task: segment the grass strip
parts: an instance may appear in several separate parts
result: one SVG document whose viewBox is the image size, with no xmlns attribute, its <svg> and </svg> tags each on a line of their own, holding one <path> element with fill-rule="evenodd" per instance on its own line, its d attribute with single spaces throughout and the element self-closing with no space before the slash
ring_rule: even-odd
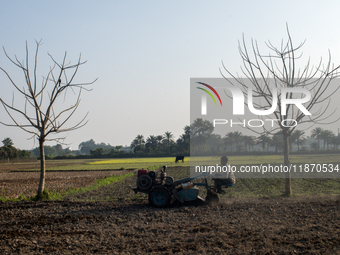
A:
<svg viewBox="0 0 340 255">
<path fill-rule="evenodd" d="M 115 175 L 108 177 L 103 178 L 105 179 L 97 179 L 95 184 L 91 185 L 92 186 L 78 188 L 70 187 L 65 191 L 52 191 L 45 189 L 44 192 L 44 199 L 42 200 L 60 200 L 64 197 L 66 196 L 89 191 L 97 189 L 102 186 L 108 185 L 113 183 L 118 182 L 133 175 L 133 172 L 132 172 L 120 175 Z M 17 198 L 11 199 L 7 197 L 1 197 L 0 195 L 0 201 L 6 202 L 9 201 L 13 201 L 11 202 L 26 200 L 26 201 L 30 200 L 34 201 L 36 200 L 36 196 L 26 198 L 24 194 L 22 194 Z"/>
<path fill-rule="evenodd" d="M 108 185 L 113 183 L 118 182 L 133 175 L 133 172 L 132 172 L 120 175 L 116 175 L 102 179 L 97 179 L 95 184 L 92 185 L 87 187 L 78 188 L 70 187 L 68 190 L 59 192 L 50 192 L 49 195 L 49 199 L 52 200 L 59 200 L 66 196 L 89 191 L 97 189 L 102 186 Z"/>
</svg>

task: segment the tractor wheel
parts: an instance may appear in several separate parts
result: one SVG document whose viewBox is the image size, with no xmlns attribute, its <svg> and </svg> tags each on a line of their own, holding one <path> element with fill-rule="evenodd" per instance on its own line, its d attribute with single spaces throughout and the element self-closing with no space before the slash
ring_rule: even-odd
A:
<svg viewBox="0 0 340 255">
<path fill-rule="evenodd" d="M 152 180 L 150 176 L 146 175 L 144 175 L 140 176 L 137 180 L 137 187 L 142 190 L 145 191 L 151 188 L 152 186 Z"/>
<path fill-rule="evenodd" d="M 168 206 L 171 200 L 171 195 L 169 191 L 164 187 L 157 187 L 149 193 L 149 202 L 156 207 L 163 207 Z"/>
</svg>

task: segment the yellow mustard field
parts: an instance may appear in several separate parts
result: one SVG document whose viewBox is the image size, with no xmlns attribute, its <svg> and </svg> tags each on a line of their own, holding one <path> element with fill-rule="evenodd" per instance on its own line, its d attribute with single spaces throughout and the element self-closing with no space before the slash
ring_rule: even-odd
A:
<svg viewBox="0 0 340 255">
<path fill-rule="evenodd" d="M 100 164 L 116 164 L 135 163 L 167 163 L 172 164 L 172 163 L 176 164 L 175 161 L 175 157 L 164 157 L 162 158 L 134 158 L 114 159 L 110 159 L 100 160 L 93 162 L 87 163 L 90 164 L 95 164 L 93 165 Z M 185 162 L 189 162 L 190 164 L 190 157 L 186 157 L 185 160 Z M 182 161 L 179 162 L 182 163 Z"/>
</svg>

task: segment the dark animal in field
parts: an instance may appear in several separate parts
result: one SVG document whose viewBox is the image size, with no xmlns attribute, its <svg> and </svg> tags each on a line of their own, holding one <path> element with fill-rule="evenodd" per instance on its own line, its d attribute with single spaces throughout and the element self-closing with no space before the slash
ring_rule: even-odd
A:
<svg viewBox="0 0 340 255">
<path fill-rule="evenodd" d="M 178 163 L 179 160 L 183 160 L 181 161 L 184 162 L 184 156 L 176 156 L 176 158 L 175 162 Z"/>
</svg>

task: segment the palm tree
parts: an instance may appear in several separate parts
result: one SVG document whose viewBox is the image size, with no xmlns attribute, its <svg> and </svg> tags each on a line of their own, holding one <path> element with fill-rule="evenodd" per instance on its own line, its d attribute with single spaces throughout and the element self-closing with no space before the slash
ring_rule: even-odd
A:
<svg viewBox="0 0 340 255">
<path fill-rule="evenodd" d="M 7 137 L 8 138 L 5 138 L 2 142 L 4 146 L 13 146 L 14 144 L 11 138 Z"/>
<path fill-rule="evenodd" d="M 139 145 L 138 144 L 138 140 L 135 138 L 131 143 L 130 148 L 131 146 L 132 151 L 134 151 L 135 152 Z"/>
<path fill-rule="evenodd" d="M 144 136 L 142 135 L 137 135 L 137 137 L 133 140 L 131 144 L 131 148 L 136 152 L 137 151 L 142 151 L 144 149 L 145 139 L 144 141 Z"/>
<path fill-rule="evenodd" d="M 312 138 L 316 139 L 318 143 L 317 144 L 317 150 L 319 150 L 320 146 L 320 142 L 321 136 L 323 129 L 319 127 L 316 127 L 316 128 L 312 130 L 311 135 Z"/>
<path fill-rule="evenodd" d="M 174 139 L 174 135 L 170 132 L 166 131 L 168 132 L 165 132 L 163 138 L 165 139 L 163 139 L 167 145 L 168 149 L 168 153 L 170 153 L 170 144 L 173 143 Z"/>
<path fill-rule="evenodd" d="M 146 142 L 146 146 L 149 150 L 154 151 L 158 150 L 157 149 L 157 146 L 158 144 L 156 136 L 152 135 L 151 135 L 147 138 Z"/>
<path fill-rule="evenodd" d="M 245 144 L 246 151 L 251 151 L 253 147 L 256 143 L 255 138 L 254 136 L 243 136 L 244 146 Z"/>
<path fill-rule="evenodd" d="M 157 135 L 156 138 L 158 149 L 159 151 L 161 148 L 162 143 L 163 139 L 163 136 L 161 135 Z"/>
<path fill-rule="evenodd" d="M 264 152 L 267 144 L 267 152 L 268 150 L 268 144 L 270 141 L 270 139 L 267 134 L 264 134 L 260 135 L 257 139 L 257 144 L 262 144 L 262 148 Z"/>
<path fill-rule="evenodd" d="M 270 145 L 275 148 L 275 151 L 277 154 L 278 150 L 282 150 L 284 145 L 283 143 L 282 134 L 283 133 L 277 133 L 273 135 L 269 142 Z"/>
<path fill-rule="evenodd" d="M 323 141 L 323 148 L 325 151 L 325 147 L 327 143 L 327 150 L 329 150 L 329 143 L 331 139 L 335 137 L 334 133 L 332 131 L 328 130 L 324 130 L 322 131 L 320 136 Z"/>
<path fill-rule="evenodd" d="M 316 142 L 312 142 L 311 144 L 311 148 L 316 151 L 318 150 L 318 143 Z"/>
<path fill-rule="evenodd" d="M 233 136 L 234 136 L 234 141 L 236 145 L 236 150 L 239 152 L 241 150 L 242 146 L 241 141 L 242 143 L 243 137 L 243 136 L 241 132 L 235 131 Z"/>
<path fill-rule="evenodd" d="M 145 144 L 144 136 L 142 135 L 137 135 L 136 139 L 138 140 L 138 143 L 140 147 L 143 147 L 141 146 Z"/>
<path fill-rule="evenodd" d="M 305 132 L 300 130 L 296 130 L 292 133 L 291 137 L 292 141 L 292 143 L 296 143 L 297 144 L 298 152 L 300 149 L 300 145 L 302 145 L 306 142 L 306 138 L 304 136 Z"/>
<path fill-rule="evenodd" d="M 233 145 L 235 141 L 234 136 L 234 132 L 230 132 L 226 134 L 224 138 L 224 142 L 227 147 L 229 145 L 232 153 L 233 151 Z"/>
<path fill-rule="evenodd" d="M 184 129 L 184 134 L 180 135 L 176 142 L 179 150 L 182 152 L 186 152 L 185 151 L 189 152 L 190 150 L 190 126 L 185 126 Z"/>
<path fill-rule="evenodd" d="M 334 146 L 334 150 L 338 150 L 338 148 L 340 144 L 340 134 L 336 135 L 338 136 L 335 136 L 333 140 L 332 141 L 332 142 Z"/>
<path fill-rule="evenodd" d="M 194 146 L 197 151 L 197 152 L 201 152 L 205 150 L 205 146 L 206 142 L 209 138 L 214 130 L 214 126 L 211 122 L 207 120 L 203 120 L 202 118 L 197 118 L 190 126 L 190 136 L 191 146 L 196 145 Z"/>
</svg>

